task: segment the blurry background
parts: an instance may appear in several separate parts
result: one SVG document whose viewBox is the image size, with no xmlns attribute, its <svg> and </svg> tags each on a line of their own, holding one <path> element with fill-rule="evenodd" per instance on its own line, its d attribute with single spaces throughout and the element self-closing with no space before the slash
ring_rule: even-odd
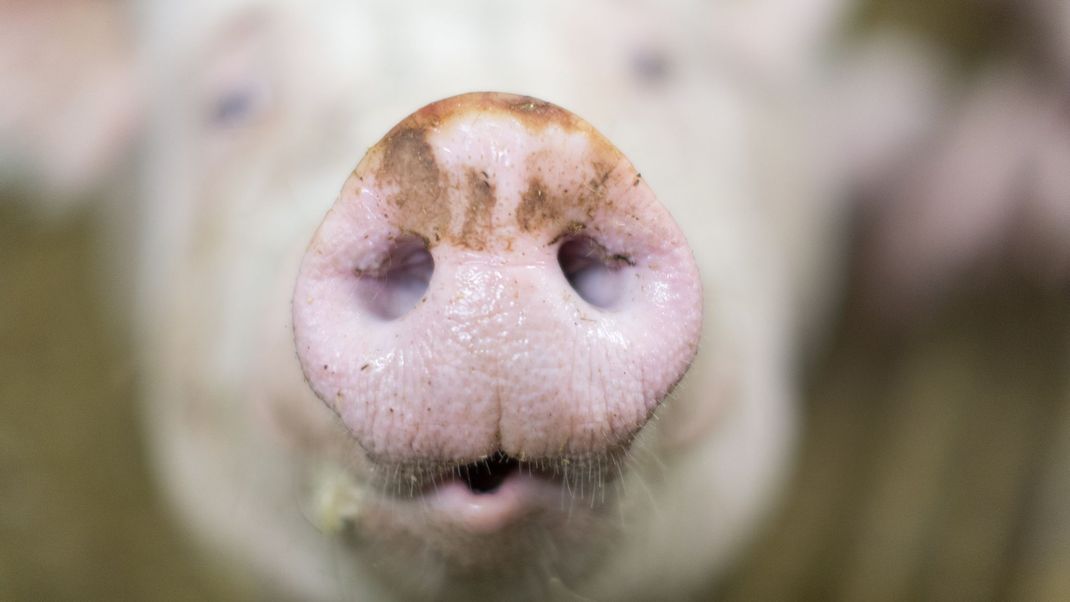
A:
<svg viewBox="0 0 1070 602">
<path fill-rule="evenodd" d="M 924 82 L 912 96 L 896 85 L 876 100 L 917 104 L 914 117 L 893 123 L 887 142 L 859 161 L 848 283 L 833 328 L 808 367 L 804 433 L 795 474 L 779 513 L 729 580 L 710 589 L 728 600 L 1070 599 L 1070 233 L 1070 193 L 1066 125 L 1070 120 L 1070 61 L 1060 44 L 1070 38 L 1062 0 L 1019 2 L 991 0 L 864 0 L 853 7 L 844 29 L 843 65 L 883 56 L 881 39 L 906 50 L 891 79 L 844 78 L 878 88 L 894 81 Z M 0 4 L 0 306 L 0 599 L 241 599 L 243 586 L 218 579 L 166 513 L 147 470 L 137 404 L 137 359 L 98 286 L 99 257 L 124 251 L 104 248 L 93 204 L 105 201 L 132 153 L 121 142 L 136 121 L 136 86 L 129 74 L 129 24 L 120 4 L 70 0 Z M 93 74 L 63 59 L 88 53 L 95 57 Z M 864 100 L 867 90 L 844 85 L 844 89 Z"/>
</svg>

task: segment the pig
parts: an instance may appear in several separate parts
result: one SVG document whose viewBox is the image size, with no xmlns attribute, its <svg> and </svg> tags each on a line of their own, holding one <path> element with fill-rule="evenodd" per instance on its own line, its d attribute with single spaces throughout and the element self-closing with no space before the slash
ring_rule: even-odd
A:
<svg viewBox="0 0 1070 602">
<path fill-rule="evenodd" d="M 1064 2 L 1033 0 L 1026 2 L 968 2 L 977 23 L 1000 23 L 983 41 L 982 50 L 941 46 L 943 41 L 883 24 L 858 42 L 840 66 L 835 95 L 843 116 L 833 128 L 844 152 L 839 157 L 856 195 L 866 200 L 861 210 L 867 224 L 861 253 L 867 274 L 863 295 L 873 314 L 894 328 L 929 315 L 956 291 L 978 289 L 1011 270 L 1047 288 L 1063 288 L 1070 274 L 1070 125 L 1067 114 L 1070 61 L 1066 32 L 1070 22 L 1070 7 Z M 939 23 L 940 14 L 923 29 L 958 28 L 960 23 Z M 976 55 L 966 67 L 957 55 L 972 51 Z"/>
<path fill-rule="evenodd" d="M 702 594 L 730 567 L 774 505 L 796 438 L 796 374 L 834 296 L 843 199 L 816 120 L 819 54 L 840 5 L 818 0 L 791 22 L 761 19 L 792 3 L 768 0 L 743 7 L 718 3 L 497 3 L 301 3 L 237 0 L 232 2 L 148 3 L 138 23 L 150 96 L 132 240 L 136 289 L 130 304 L 144 384 L 146 429 L 157 473 L 174 511 L 226 572 L 247 575 L 255 594 L 303 599 L 408 600 L 679 599 Z"/>
<path fill-rule="evenodd" d="M 618 494 L 606 482 L 626 470 L 628 445 L 689 366 L 697 348 L 702 309 L 699 275 L 685 240 L 633 166 L 588 124 L 550 103 L 523 96 L 477 92 L 439 101 L 406 118 L 370 151 L 348 180 L 307 250 L 294 290 L 293 325 L 297 354 L 311 389 L 339 418 L 362 452 L 346 448 L 337 462 L 355 456 L 366 460 L 366 468 L 349 460 L 356 481 L 378 485 L 388 493 L 350 491 L 364 502 L 349 519 L 365 540 L 384 542 L 370 548 L 377 563 L 401 567 L 395 581 L 403 584 L 414 554 L 442 567 L 491 584 L 495 598 L 510 590 L 532 554 L 554 549 L 555 575 L 565 580 L 615 539 L 602 533 L 604 514 Z"/>
</svg>

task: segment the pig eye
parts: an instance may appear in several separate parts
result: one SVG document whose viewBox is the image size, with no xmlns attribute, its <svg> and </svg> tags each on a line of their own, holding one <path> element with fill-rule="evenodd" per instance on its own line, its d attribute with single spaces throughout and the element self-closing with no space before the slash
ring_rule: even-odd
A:
<svg viewBox="0 0 1070 602">
<path fill-rule="evenodd" d="M 581 298 L 593 306 L 604 309 L 614 308 L 620 301 L 625 290 L 625 268 L 632 263 L 626 256 L 609 254 L 603 246 L 589 237 L 577 237 L 565 241 L 561 246 L 558 253 L 558 261 L 562 271 L 571 286 Z"/>
<path fill-rule="evenodd" d="M 210 48 L 203 64 L 200 79 L 203 118 L 206 125 L 215 130 L 233 130 L 250 125 L 261 119 L 271 111 L 278 100 L 281 65 L 279 35 L 274 22 L 263 13 L 253 12 L 238 17 L 221 35 L 216 45 Z"/>
<path fill-rule="evenodd" d="M 210 125 L 219 128 L 232 128 L 241 126 L 252 121 L 259 115 L 265 113 L 270 104 L 270 92 L 264 82 L 247 81 L 223 91 L 211 104 L 209 108 L 208 119 Z"/>
<path fill-rule="evenodd" d="M 396 241 L 384 259 L 381 267 L 373 271 L 355 273 L 358 279 L 358 297 L 365 309 L 382 320 L 393 320 L 401 317 L 413 308 L 427 291 L 434 268 L 434 261 L 423 240 L 415 237 L 407 237 Z"/>
<path fill-rule="evenodd" d="M 631 53 L 629 59 L 629 66 L 633 75 L 641 84 L 653 87 L 663 84 L 668 81 L 672 73 L 672 63 L 669 56 L 664 50 L 654 46 L 644 46 L 634 49 Z"/>
</svg>

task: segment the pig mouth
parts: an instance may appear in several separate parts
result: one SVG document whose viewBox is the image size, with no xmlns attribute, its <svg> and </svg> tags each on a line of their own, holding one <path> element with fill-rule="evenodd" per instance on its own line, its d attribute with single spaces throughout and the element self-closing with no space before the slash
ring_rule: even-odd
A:
<svg viewBox="0 0 1070 602">
<path fill-rule="evenodd" d="M 614 464 L 603 454 L 586 458 L 550 458 L 534 460 L 522 460 L 499 450 L 482 459 L 445 468 L 411 498 L 423 509 L 423 516 L 437 524 L 454 528 L 457 532 L 484 536 L 514 532 L 525 525 L 535 524 L 555 516 L 571 515 L 577 506 L 593 512 L 615 496 L 607 495 L 608 467 Z"/>
<path fill-rule="evenodd" d="M 500 449 L 474 461 L 378 464 L 375 473 L 382 479 L 378 482 L 382 503 L 418 521 L 425 521 L 458 533 L 478 534 L 507 533 L 525 525 L 573 512 L 595 512 L 616 498 L 614 486 L 616 478 L 624 473 L 623 454 L 602 452 L 581 457 L 518 458 Z"/>
<path fill-rule="evenodd" d="M 521 479 L 538 482 L 547 487 L 562 490 L 567 497 L 579 498 L 605 489 L 623 469 L 623 453 L 619 451 L 597 453 L 582 457 L 550 457 L 535 459 L 521 459 L 502 450 L 497 450 L 481 458 L 470 462 L 391 463 L 379 463 L 380 486 L 387 495 L 403 498 L 417 498 L 431 496 L 446 487 L 461 487 L 471 496 L 491 497 L 511 482 Z"/>
<path fill-rule="evenodd" d="M 467 464 L 459 467 L 457 471 L 461 480 L 473 494 L 478 495 L 491 494 L 498 490 L 501 486 L 510 476 L 519 472 L 523 466 L 520 461 L 498 450 L 484 461 Z M 528 472 L 531 473 L 531 466 L 527 465 Z"/>
</svg>

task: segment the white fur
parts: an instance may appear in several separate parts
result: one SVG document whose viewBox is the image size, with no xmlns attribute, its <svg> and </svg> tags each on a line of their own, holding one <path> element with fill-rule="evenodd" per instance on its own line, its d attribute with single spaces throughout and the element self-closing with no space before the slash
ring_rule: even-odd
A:
<svg viewBox="0 0 1070 602">
<path fill-rule="evenodd" d="M 267 591 L 284 590 L 302 599 L 384 599 L 395 594 L 367 561 L 312 525 L 332 524 L 339 503 L 351 517 L 360 513 L 360 485 L 321 475 L 343 473 L 299 440 L 337 427 L 325 408 L 306 390 L 293 355 L 286 307 L 299 255 L 323 213 L 364 151 L 405 115 L 432 100 L 470 90 L 509 90 L 547 99 L 588 119 L 628 155 L 682 226 L 700 264 L 707 298 L 702 347 L 693 369 L 636 444 L 634 469 L 622 483 L 622 536 L 597 572 L 573 583 L 545 574 L 541 592 L 521 584 L 508 593 L 517 599 L 579 595 L 595 599 L 672 599 L 704 586 L 732 560 L 772 502 L 796 432 L 794 368 L 800 333 L 819 325 L 838 239 L 838 200 L 815 121 L 814 60 L 800 58 L 816 51 L 833 10 L 782 25 L 807 29 L 794 37 L 771 36 L 765 22 L 718 2 L 529 2 L 317 3 L 252 0 L 233 2 L 154 2 L 144 7 L 142 29 L 153 94 L 143 182 L 145 212 L 139 224 L 139 331 L 145 360 L 150 432 L 159 471 L 180 513 L 211 547 L 266 580 Z M 414 561 L 416 589 L 435 586 Z M 795 3 L 765 1 L 764 10 Z"/>
</svg>

